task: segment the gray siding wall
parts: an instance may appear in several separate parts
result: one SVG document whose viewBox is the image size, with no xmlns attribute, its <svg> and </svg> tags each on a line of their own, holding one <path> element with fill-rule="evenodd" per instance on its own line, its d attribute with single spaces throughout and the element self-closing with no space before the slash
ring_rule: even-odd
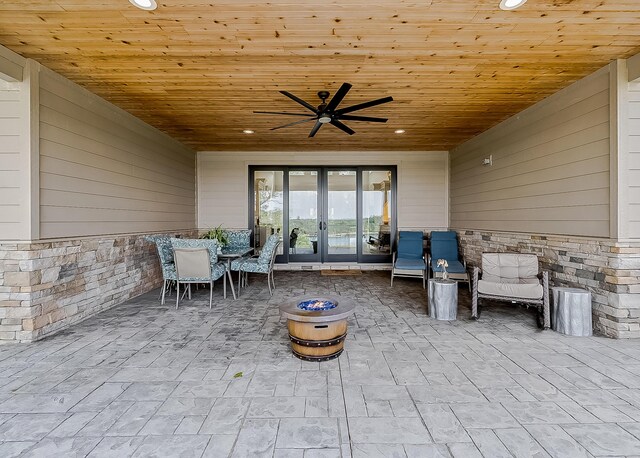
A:
<svg viewBox="0 0 640 458">
<path fill-rule="evenodd" d="M 11 83 L 0 80 L 0 215 L 0 240 L 28 239 L 25 223 L 28 210 L 25 209 L 26 199 L 29 194 L 29 181 L 24 179 L 25 172 L 24 167 L 30 165 L 23 159 L 26 152 L 26 141 L 25 117 L 29 115 L 25 108 L 25 102 L 26 92 L 20 83 Z"/>
<path fill-rule="evenodd" d="M 64 237 L 189 229 L 195 227 L 195 152 L 134 117 L 49 70 L 42 68 L 40 79 L 40 235 L 43 239 Z"/>
<path fill-rule="evenodd" d="M 636 81 L 629 83 L 628 99 L 628 160 L 627 181 L 628 185 L 627 204 L 628 205 L 627 212 L 629 236 L 632 238 L 640 238 L 640 81 Z"/>
<path fill-rule="evenodd" d="M 318 166 L 351 165 L 396 165 L 398 181 L 397 211 L 399 228 L 429 230 L 446 228 L 448 224 L 448 153 L 440 151 L 432 152 L 326 152 L 282 153 L 202 152 L 198 153 L 198 227 L 202 229 L 221 225 L 236 228 L 247 227 L 249 198 L 248 193 L 248 165 L 314 165 Z"/>
<path fill-rule="evenodd" d="M 608 237 L 609 233 L 610 206 L 609 201 L 610 163 L 609 154 L 609 79 L 608 68 L 604 68 L 557 93 L 456 148 L 451 153 L 451 227 L 457 229 L 470 229 Z M 482 160 L 492 155 L 493 166 L 482 165 Z"/>
</svg>

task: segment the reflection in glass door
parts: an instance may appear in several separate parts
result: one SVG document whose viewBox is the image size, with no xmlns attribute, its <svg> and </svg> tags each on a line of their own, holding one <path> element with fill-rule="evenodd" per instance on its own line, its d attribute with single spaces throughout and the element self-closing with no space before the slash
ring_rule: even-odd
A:
<svg viewBox="0 0 640 458">
<path fill-rule="evenodd" d="M 373 256 L 390 255 L 393 230 L 392 216 L 395 212 L 392 195 L 392 171 L 383 169 L 373 170 L 364 169 L 362 173 L 362 221 L 363 227 L 362 248 L 361 252 L 364 258 Z"/>
<path fill-rule="evenodd" d="M 283 219 L 284 173 L 280 170 L 254 170 L 253 185 L 254 192 L 253 197 L 253 229 L 254 245 L 257 251 L 265 244 L 268 237 L 273 234 L 283 234 Z M 278 249 L 278 254 L 283 254 L 283 248 L 281 243 Z"/>
<path fill-rule="evenodd" d="M 288 175 L 288 222 L 289 240 L 288 247 L 289 260 L 294 262 L 305 261 L 320 261 L 320 253 L 318 249 L 318 234 L 320 226 L 319 219 L 319 170 L 289 170 Z"/>
<path fill-rule="evenodd" d="M 357 261 L 357 255 L 357 174 L 356 170 L 326 170 L 326 177 L 326 231 L 326 246 L 325 261 Z"/>
</svg>

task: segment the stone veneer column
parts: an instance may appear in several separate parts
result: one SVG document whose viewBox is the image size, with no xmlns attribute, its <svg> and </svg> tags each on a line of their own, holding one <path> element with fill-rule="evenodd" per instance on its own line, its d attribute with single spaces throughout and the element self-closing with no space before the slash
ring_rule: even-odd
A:
<svg viewBox="0 0 640 458">
<path fill-rule="evenodd" d="M 156 288 L 161 285 L 162 276 L 155 247 L 143 239 L 144 235 L 125 235 L 121 236 L 87 238 L 48 242 L 28 243 L 0 243 L 0 341 L 31 341 L 53 333 L 108 308 Z M 182 233 L 183 236 L 194 236 L 192 231 Z"/>
<path fill-rule="evenodd" d="M 458 230 L 462 254 L 470 265 L 480 265 L 482 252 L 515 252 L 536 254 L 540 260 L 542 269 L 549 270 L 552 286 L 582 287 L 591 291 L 593 299 L 593 311 L 594 329 L 607 336 L 618 338 L 640 337 L 640 242 L 618 242 L 608 239 L 598 239 L 569 236 L 556 236 L 501 232 L 468 231 Z"/>
</svg>

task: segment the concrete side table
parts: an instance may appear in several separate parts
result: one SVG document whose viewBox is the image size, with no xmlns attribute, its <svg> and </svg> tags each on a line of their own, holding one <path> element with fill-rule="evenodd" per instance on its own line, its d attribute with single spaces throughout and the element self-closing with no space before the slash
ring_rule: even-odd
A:
<svg viewBox="0 0 640 458">
<path fill-rule="evenodd" d="M 451 280 L 429 279 L 428 293 L 429 313 L 430 317 L 439 320 L 456 320 L 457 315 L 458 297 L 458 291 L 457 282 Z"/>
<path fill-rule="evenodd" d="M 553 296 L 552 329 L 563 334 L 575 336 L 592 336 L 592 310 L 591 293 L 586 290 L 578 288 L 552 287 Z"/>
</svg>

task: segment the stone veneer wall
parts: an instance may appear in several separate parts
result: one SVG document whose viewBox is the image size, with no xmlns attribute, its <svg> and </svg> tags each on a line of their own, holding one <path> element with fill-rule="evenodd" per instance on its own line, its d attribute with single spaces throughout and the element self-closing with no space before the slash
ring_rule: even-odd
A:
<svg viewBox="0 0 640 458">
<path fill-rule="evenodd" d="M 607 336 L 619 338 L 640 337 L 640 242 L 619 242 L 608 239 L 598 239 L 568 236 L 542 235 L 517 233 L 458 230 L 462 252 L 469 265 L 480 265 L 482 252 L 515 252 L 536 254 L 540 260 L 542 269 L 549 270 L 552 286 L 582 287 L 592 292 L 594 329 Z"/>
<path fill-rule="evenodd" d="M 32 341 L 55 332 L 95 314 L 160 286 L 162 277 L 155 246 L 143 240 L 144 234 L 97 237 L 33 243 L 0 243 L 0 341 Z M 170 232 L 187 236 L 195 235 L 194 231 Z"/>
</svg>

